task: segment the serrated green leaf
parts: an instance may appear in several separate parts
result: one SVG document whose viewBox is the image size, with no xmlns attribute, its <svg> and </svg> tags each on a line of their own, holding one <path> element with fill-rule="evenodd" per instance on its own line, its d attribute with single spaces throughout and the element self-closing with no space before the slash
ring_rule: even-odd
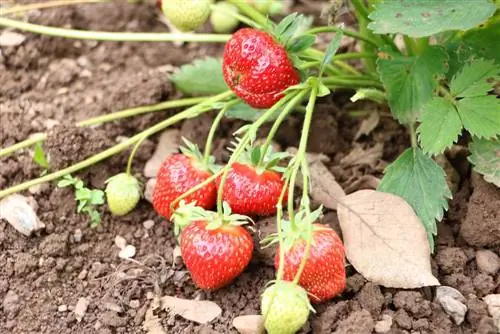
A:
<svg viewBox="0 0 500 334">
<path fill-rule="evenodd" d="M 39 141 L 34 145 L 34 153 L 33 160 L 41 167 L 45 169 L 47 169 L 49 166 L 45 153 Z"/>
<path fill-rule="evenodd" d="M 194 60 L 192 64 L 188 64 L 180 67 L 179 71 L 173 74 L 171 78 L 177 88 L 184 93 L 192 95 L 203 94 L 218 94 L 227 91 L 228 87 L 224 80 L 222 69 L 222 63 L 221 59 L 206 57 L 208 58 Z"/>
<path fill-rule="evenodd" d="M 377 69 L 380 75 L 381 80 L 386 90 L 389 105 L 394 116 L 402 123 L 407 123 L 416 121 L 423 107 L 433 96 L 433 92 L 439 83 L 438 79 L 446 73 L 446 62 L 448 58 L 447 54 L 444 49 L 438 46 L 433 46 L 426 49 L 421 55 L 414 57 L 407 57 L 400 54 L 396 54 L 386 50 L 390 56 L 390 59 L 385 59 L 379 58 L 377 61 Z"/>
<path fill-rule="evenodd" d="M 425 154 L 418 148 L 414 149 L 411 148 L 402 153 L 398 159 L 389 165 L 386 170 L 383 178 L 377 190 L 394 194 L 399 196 L 406 200 L 413 208 L 426 229 L 431 249 L 434 249 L 433 237 L 437 232 L 436 220 L 440 221 L 443 217 L 444 211 L 448 209 L 448 204 L 447 199 L 452 198 L 451 192 L 447 184 L 444 170 L 438 164 Z"/>
<path fill-rule="evenodd" d="M 466 31 L 462 37 L 462 41 L 471 48 L 472 52 L 478 56 L 486 59 L 490 59 L 494 60 L 496 64 L 500 64 L 500 21 L 497 14 L 497 20 L 490 20 L 485 24 L 475 28 Z"/>
<path fill-rule="evenodd" d="M 69 186 L 74 184 L 75 181 L 71 179 L 64 179 L 60 180 L 57 184 L 57 187 L 62 188 Z"/>
<path fill-rule="evenodd" d="M 104 193 L 102 190 L 94 189 L 92 189 L 90 195 L 90 203 L 93 205 L 100 205 L 104 203 Z"/>
<path fill-rule="evenodd" d="M 304 35 L 299 37 L 294 40 L 293 41 L 288 48 L 288 51 L 294 53 L 300 52 L 308 48 L 314 44 L 316 39 L 317 38 L 313 35 Z"/>
<path fill-rule="evenodd" d="M 429 153 L 434 155 L 442 153 L 445 149 L 453 144 L 456 140 L 462 129 L 462 124 L 457 111 L 453 103 L 449 100 L 439 97 L 435 97 L 426 105 L 420 119 L 420 124 L 417 130 L 419 137 L 419 141 L 424 152 Z"/>
<path fill-rule="evenodd" d="M 396 33 L 400 33 L 415 37 L 420 37 L 429 36 L 443 31 L 452 30 L 464 30 L 472 28 L 480 24 L 493 15 L 496 9 L 494 4 L 487 0 L 475 0 L 471 3 L 460 0 L 394 0 L 383 2 L 375 5 L 375 10 L 368 16 L 373 21 L 367 26 L 379 34 Z"/>
<path fill-rule="evenodd" d="M 500 75 L 500 65 L 495 65 L 493 60 L 478 60 L 469 64 L 465 64 L 461 71 L 452 79 L 450 86 L 450 92 L 455 97 L 473 97 L 485 95 L 491 90 L 492 90 Z"/>
<path fill-rule="evenodd" d="M 255 121 L 263 115 L 268 109 L 256 109 L 251 107 L 247 104 L 241 101 L 232 106 L 224 115 L 226 117 L 232 119 L 238 119 L 251 122 Z M 267 121 L 275 120 L 279 113 L 280 112 L 276 112 L 273 116 L 270 117 Z"/>
<path fill-rule="evenodd" d="M 498 187 L 500 187 L 500 140 L 489 140 L 474 138 L 469 147 L 471 154 L 468 159 L 474 166 L 474 170 L 483 175 L 486 181 L 494 184 Z"/>
<path fill-rule="evenodd" d="M 464 127 L 473 135 L 482 138 L 491 138 L 500 134 L 500 99 L 492 95 L 482 96 L 464 98 L 456 102 L 456 107 L 458 111 Z"/>
<path fill-rule="evenodd" d="M 77 189 L 75 192 L 75 198 L 80 201 L 84 200 L 89 201 L 91 200 L 92 193 L 90 189 L 86 188 L 80 188 L 82 189 Z"/>
<path fill-rule="evenodd" d="M 327 64 L 329 64 L 336 53 L 338 51 L 343 34 L 342 30 L 341 32 L 337 33 L 328 46 L 324 56 L 321 62 L 319 70 L 319 76 L 320 78 Z"/>
</svg>

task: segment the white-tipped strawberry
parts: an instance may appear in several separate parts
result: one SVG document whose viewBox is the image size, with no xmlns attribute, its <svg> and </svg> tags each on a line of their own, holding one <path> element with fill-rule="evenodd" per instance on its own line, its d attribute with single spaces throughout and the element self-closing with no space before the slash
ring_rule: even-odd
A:
<svg viewBox="0 0 500 334">
<path fill-rule="evenodd" d="M 127 214 L 135 208 L 141 196 L 141 187 L 139 181 L 128 173 L 120 173 L 110 178 L 106 181 L 107 185 L 105 190 L 108 206 L 112 214 L 118 216 L 122 216 Z"/>
<path fill-rule="evenodd" d="M 180 30 L 185 32 L 194 30 L 203 24 L 210 16 L 212 0 L 163 0 L 161 3 L 163 13 L 169 20 L 172 24 Z"/>
</svg>

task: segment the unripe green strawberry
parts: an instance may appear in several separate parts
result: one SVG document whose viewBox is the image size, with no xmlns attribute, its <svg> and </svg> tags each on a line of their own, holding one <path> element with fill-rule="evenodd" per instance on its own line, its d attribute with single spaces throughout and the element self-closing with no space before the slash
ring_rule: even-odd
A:
<svg viewBox="0 0 500 334">
<path fill-rule="evenodd" d="M 277 281 L 276 283 L 268 287 L 262 295 L 262 299 L 261 304 L 262 314 L 265 318 L 265 327 L 269 334 L 292 334 L 297 332 L 306 322 L 308 318 L 310 310 L 312 310 L 306 291 L 301 287 L 287 281 Z"/>
<path fill-rule="evenodd" d="M 117 216 L 121 216 L 125 215 L 134 209 L 141 197 L 140 189 L 140 185 L 137 179 L 126 173 L 120 173 L 110 178 L 106 181 L 107 185 L 105 190 L 108 206 L 112 214 Z"/>
<path fill-rule="evenodd" d="M 238 13 L 237 8 L 233 5 L 227 2 L 218 2 L 215 7 L 211 14 L 210 19 L 211 24 L 215 33 L 230 33 L 239 25 L 239 20 L 234 17 L 227 14 L 224 12 L 231 12 Z"/>
<path fill-rule="evenodd" d="M 210 14 L 212 0 L 162 0 L 162 10 L 164 14 L 170 21 L 176 27 L 180 30 L 185 32 L 194 30 L 200 26 L 206 21 Z"/>
</svg>

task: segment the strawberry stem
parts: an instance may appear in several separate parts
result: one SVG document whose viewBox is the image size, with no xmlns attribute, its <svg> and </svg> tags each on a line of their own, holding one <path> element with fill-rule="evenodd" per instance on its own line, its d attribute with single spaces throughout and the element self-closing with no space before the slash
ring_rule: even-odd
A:
<svg viewBox="0 0 500 334">
<path fill-rule="evenodd" d="M 16 5 L 10 8 L 5 8 L 7 9 L 0 8 L 0 15 L 4 16 L 5 15 L 16 14 L 33 10 L 40 9 L 69 5 L 81 4 L 90 3 L 99 3 L 110 2 L 110 0 L 57 0 L 53 1 L 48 1 L 41 3 L 35 3 L 24 5 Z"/>
<path fill-rule="evenodd" d="M 304 33 L 307 34 L 315 34 L 333 32 L 341 32 L 345 35 L 353 38 L 370 44 L 376 47 L 382 46 L 381 45 L 381 43 L 353 30 L 338 27 L 332 26 L 323 26 L 321 27 L 317 27 L 310 29 Z"/>
<path fill-rule="evenodd" d="M 176 41 L 189 42 L 205 42 L 224 43 L 231 38 L 232 35 L 226 34 L 209 34 L 187 33 L 154 33 L 114 32 L 90 31 L 52 27 L 41 25 L 0 17 L 0 26 L 14 28 L 34 33 L 51 36 L 75 39 L 105 41 L 121 41 L 125 42 L 129 41 L 140 42 L 172 42 Z"/>
<path fill-rule="evenodd" d="M 135 143 L 135 144 L 130 154 L 127 162 L 126 173 L 129 175 L 131 175 L 131 170 L 133 159 L 137 151 L 140 146 L 147 138 L 147 136 L 145 136 Z"/>
<path fill-rule="evenodd" d="M 212 97 L 201 103 L 191 107 L 145 130 L 122 142 L 116 145 L 71 166 L 36 179 L 31 180 L 0 191 L 0 198 L 2 198 L 13 193 L 25 190 L 32 186 L 55 180 L 63 176 L 77 171 L 92 165 L 124 150 L 131 145 L 136 143 L 144 137 L 148 137 L 162 130 L 167 127 L 184 119 L 198 116 L 200 113 L 207 112 L 212 104 L 226 99 L 233 95 L 232 91 L 227 91 Z"/>
<path fill-rule="evenodd" d="M 216 117 L 213 122 L 206 141 L 205 144 L 203 163 L 206 165 L 208 165 L 210 157 L 213 138 L 221 120 L 226 112 L 235 104 L 240 101 L 236 98 L 235 100 L 227 102 L 223 108 L 221 110 Z"/>
<path fill-rule="evenodd" d="M 229 3 L 231 3 L 236 6 L 239 10 L 239 11 L 243 13 L 253 20 L 254 22 L 258 24 L 262 27 L 265 28 L 270 29 L 272 25 L 270 20 L 253 7 L 244 1 L 238 0 L 228 0 Z"/>
<path fill-rule="evenodd" d="M 92 118 L 77 123 L 76 126 L 83 127 L 117 120 L 128 117 L 140 115 L 141 114 L 179 107 L 188 106 L 200 103 L 210 98 L 210 97 L 200 97 L 180 99 L 172 101 L 163 102 L 156 104 L 137 107 L 128 109 Z M 39 142 L 44 141 L 47 137 L 47 133 L 41 133 L 6 148 L 0 149 L 0 157 L 6 156 L 20 149 L 31 146 Z"/>
</svg>

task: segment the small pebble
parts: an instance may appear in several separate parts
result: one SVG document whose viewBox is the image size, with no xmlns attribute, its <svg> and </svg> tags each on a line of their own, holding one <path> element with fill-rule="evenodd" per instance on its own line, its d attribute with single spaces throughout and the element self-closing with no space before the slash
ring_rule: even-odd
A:
<svg viewBox="0 0 500 334">
<path fill-rule="evenodd" d="M 81 322 L 83 318 L 84 317 L 90 302 L 89 301 L 87 298 L 83 297 L 81 297 L 78 301 L 73 311 L 78 322 Z"/>
<path fill-rule="evenodd" d="M 83 280 L 85 280 L 87 276 L 88 272 L 88 271 L 84 269 L 84 270 L 81 271 L 78 276 L 78 279 Z"/>
<path fill-rule="evenodd" d="M 119 248 L 123 250 L 126 247 L 127 243 L 125 239 L 121 236 L 117 235 L 115 238 L 115 245 Z"/>
<path fill-rule="evenodd" d="M 143 222 L 143 225 L 146 230 L 147 230 L 151 229 L 154 225 L 155 224 L 153 220 L 147 220 Z"/>
<path fill-rule="evenodd" d="M 118 255 L 120 258 L 125 259 L 133 258 L 134 257 L 136 253 L 136 249 L 135 246 L 131 245 L 128 245 L 121 249 L 121 250 Z"/>
<path fill-rule="evenodd" d="M 140 304 L 140 301 L 138 300 L 132 300 L 129 302 L 129 306 L 134 309 L 135 309 L 139 308 Z"/>
<path fill-rule="evenodd" d="M 58 308 L 58 312 L 64 312 L 68 311 L 68 309 L 67 305 L 59 305 Z"/>
<path fill-rule="evenodd" d="M 375 324 L 375 328 L 374 329 L 376 333 L 385 333 L 389 332 L 392 326 L 393 320 L 392 316 L 385 314 L 383 316 L 382 314 L 382 319 Z"/>
<path fill-rule="evenodd" d="M 80 243 L 82 240 L 83 234 L 81 230 L 82 229 L 76 229 L 73 236 L 76 243 Z"/>
<path fill-rule="evenodd" d="M 476 260 L 479 271 L 492 275 L 495 275 L 500 268 L 500 257 L 492 251 L 488 250 L 478 250 L 476 253 Z"/>
<path fill-rule="evenodd" d="M 146 296 L 146 297 L 148 300 L 152 300 L 154 297 L 154 293 L 151 291 L 147 291 Z"/>
</svg>

